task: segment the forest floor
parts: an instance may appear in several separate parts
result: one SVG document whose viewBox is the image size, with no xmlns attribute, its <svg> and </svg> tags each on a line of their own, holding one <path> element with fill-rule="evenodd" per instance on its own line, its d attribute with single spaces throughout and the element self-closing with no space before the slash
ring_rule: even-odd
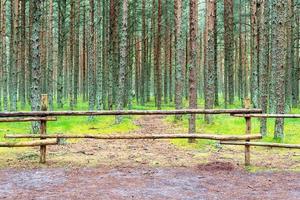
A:
<svg viewBox="0 0 300 200">
<path fill-rule="evenodd" d="M 144 199 L 286 199 L 298 199 L 300 195 L 300 151 L 255 148 L 251 149 L 251 162 L 252 166 L 246 169 L 243 166 L 244 151 L 243 147 L 219 146 L 216 142 L 211 145 L 206 145 L 201 148 L 193 148 L 204 143 L 197 143 L 188 147 L 180 145 L 187 140 L 123 140 L 107 141 L 86 139 L 84 140 L 73 140 L 65 145 L 59 146 L 53 146 L 48 148 L 47 164 L 43 165 L 38 164 L 38 148 L 34 149 L 28 153 L 17 153 L 15 158 L 4 157 L 5 162 L 1 162 L 0 179 L 0 199 Z M 141 128 L 132 132 L 132 134 L 163 133 L 172 133 L 181 132 L 185 129 L 179 124 L 171 123 L 159 116 L 148 116 L 135 119 L 135 124 Z"/>
</svg>

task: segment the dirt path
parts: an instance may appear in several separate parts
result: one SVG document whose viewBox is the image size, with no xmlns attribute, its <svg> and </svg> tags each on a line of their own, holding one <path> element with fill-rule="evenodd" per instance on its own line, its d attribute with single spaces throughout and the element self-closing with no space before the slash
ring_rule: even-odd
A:
<svg viewBox="0 0 300 200">
<path fill-rule="evenodd" d="M 46 165 L 37 164 L 37 152 L 20 156 L 17 161 L 7 158 L 8 162 L 6 169 L 0 170 L 0 199 L 244 199 L 300 199 L 300 173 L 282 172 L 274 172 L 252 173 L 247 172 L 239 165 L 243 163 L 243 148 L 226 148 L 216 149 L 209 146 L 196 150 L 179 148 L 167 141 L 155 140 L 133 140 L 129 141 L 123 140 L 108 141 L 94 140 L 81 140 L 62 146 L 49 147 L 48 161 Z M 287 154 L 276 154 L 268 149 L 265 154 L 260 151 L 252 151 L 253 164 L 265 166 L 270 169 L 275 165 L 281 169 L 292 169 L 299 166 L 299 161 L 293 159 L 297 153 L 288 151 Z M 175 125 L 167 124 L 159 116 L 146 116 L 135 121 L 142 128 L 132 134 L 160 133 L 181 132 L 181 128 Z"/>
<path fill-rule="evenodd" d="M 276 173 L 268 173 L 250 174 L 235 168 L 227 163 L 215 163 L 208 165 L 200 166 L 197 168 L 158 168 L 140 167 L 128 168 L 108 168 L 104 167 L 96 168 L 64 169 L 60 168 L 50 169 L 20 170 L 4 170 L 0 171 L 0 199 L 54 199 L 84 199 L 88 200 L 101 199 L 137 199 L 135 200 L 148 199 L 162 200 L 169 199 L 193 199 L 197 200 L 204 199 L 239 199 L 243 200 L 252 199 L 284 199 L 295 200 L 300 198 L 300 174 Z"/>
</svg>

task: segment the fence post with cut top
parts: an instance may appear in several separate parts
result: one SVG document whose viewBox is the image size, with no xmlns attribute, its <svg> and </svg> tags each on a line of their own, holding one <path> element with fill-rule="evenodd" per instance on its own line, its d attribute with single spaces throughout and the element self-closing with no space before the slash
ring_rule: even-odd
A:
<svg viewBox="0 0 300 200">
<path fill-rule="evenodd" d="M 245 166 L 249 166 L 250 164 L 250 145 L 245 145 Z M 246 115 L 245 119 L 246 123 L 246 127 L 245 134 L 247 135 L 251 134 L 251 117 Z M 246 98 L 244 104 L 246 109 L 250 109 L 250 99 L 248 98 Z M 250 142 L 250 140 L 246 140 L 246 142 Z"/>
<path fill-rule="evenodd" d="M 48 95 L 46 94 L 42 94 L 41 97 L 41 111 L 47 111 L 48 109 Z M 41 145 L 40 148 L 40 163 L 46 163 L 46 145 Z M 42 135 L 46 135 L 47 133 L 47 120 L 41 120 L 40 129 L 40 134 Z M 45 139 L 47 138 L 41 138 L 41 140 Z"/>
</svg>

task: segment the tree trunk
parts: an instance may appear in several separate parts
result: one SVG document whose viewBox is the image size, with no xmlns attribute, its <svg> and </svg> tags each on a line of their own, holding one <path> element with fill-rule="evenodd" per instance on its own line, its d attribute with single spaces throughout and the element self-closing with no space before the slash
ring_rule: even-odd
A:
<svg viewBox="0 0 300 200">
<path fill-rule="evenodd" d="M 26 101 L 25 86 L 25 55 L 26 49 L 25 51 L 26 33 L 26 17 L 25 13 L 26 7 L 26 2 L 25 0 L 21 0 L 21 14 L 22 18 L 21 29 L 21 42 L 20 63 L 21 67 L 20 80 L 20 93 L 21 109 L 24 109 L 25 107 Z"/>
<path fill-rule="evenodd" d="M 32 15 L 33 15 L 32 33 L 31 37 L 32 61 L 31 71 L 32 71 L 31 95 L 31 110 L 34 111 L 40 111 L 41 107 L 40 103 L 41 101 L 41 76 L 40 55 L 40 32 L 41 4 L 41 0 L 37 0 L 33 5 Z M 39 129 L 39 123 L 32 123 L 33 133 L 37 133 Z"/>
<path fill-rule="evenodd" d="M 2 50 L 1 54 L 2 54 L 1 58 L 2 60 L 3 78 L 3 107 L 4 111 L 8 111 L 8 90 L 7 92 L 8 86 L 8 68 L 7 64 L 6 45 L 6 4 L 5 2 L 7 1 L 1 1 L 1 18 L 2 22 L 1 27 L 2 48 L 1 50 Z"/>
<path fill-rule="evenodd" d="M 161 68 L 160 61 L 161 55 L 160 57 L 161 47 L 161 36 L 160 38 L 161 30 L 161 25 L 162 9 L 161 0 L 158 0 L 158 11 L 157 22 L 157 26 L 156 45 L 156 55 L 154 59 L 155 63 L 153 64 L 155 65 L 156 79 L 157 83 L 156 84 L 156 95 L 157 109 L 161 109 L 162 90 L 161 83 L 161 77 L 162 79 L 161 72 Z"/>
<path fill-rule="evenodd" d="M 214 6 L 215 12 L 214 10 L 215 15 L 214 20 L 214 38 L 213 36 L 214 42 L 214 104 L 215 106 L 219 106 L 219 92 L 218 87 L 219 89 L 218 78 L 218 37 L 217 24 L 218 26 L 217 19 L 217 1 L 214 1 Z"/>
<path fill-rule="evenodd" d="M 268 103 L 268 71 L 269 61 L 268 63 L 269 53 L 268 45 L 269 39 L 269 25 L 268 27 L 269 19 L 269 5 L 268 0 L 258 0 L 257 5 L 258 10 L 259 18 L 258 24 L 260 28 L 258 29 L 261 31 L 259 39 L 260 48 L 259 53 L 259 69 L 260 75 L 259 73 L 260 87 L 260 105 L 263 113 L 267 113 Z M 267 133 L 267 123 L 266 125 L 267 120 L 263 117 L 261 120 L 261 133 L 264 137 Z"/>
<path fill-rule="evenodd" d="M 71 6 L 70 15 L 70 22 L 69 27 L 70 25 L 69 42 L 69 58 L 68 56 L 69 62 L 68 60 L 69 68 L 69 102 L 70 110 L 73 110 L 74 108 L 74 98 L 73 100 L 74 94 L 74 85 L 73 81 L 74 73 L 74 47 L 75 35 L 74 31 L 75 23 L 75 2 L 74 0 L 70 0 L 70 8 Z"/>
<path fill-rule="evenodd" d="M 47 82 L 48 86 L 48 91 L 47 89 L 49 105 L 51 112 L 54 108 L 53 103 L 53 95 L 54 97 L 53 90 L 53 59 L 54 61 L 53 56 L 53 28 L 54 30 L 53 23 L 53 0 L 50 0 L 49 7 L 49 20 L 48 39 L 48 67 L 47 74 L 48 72 L 47 78 L 48 78 Z"/>
<path fill-rule="evenodd" d="M 58 60 L 57 67 L 57 104 L 58 108 L 63 108 L 63 79 L 64 73 L 63 75 L 64 64 L 63 66 L 64 58 L 65 38 L 65 31 L 66 11 L 66 0 L 62 0 L 58 1 L 58 14 L 59 18 L 58 23 L 59 23 L 58 30 L 58 55 L 57 62 Z"/>
<path fill-rule="evenodd" d="M 89 110 L 94 110 L 95 102 L 95 50 L 94 35 L 95 31 L 94 18 L 94 0 L 89 0 L 90 6 L 90 27 L 89 38 L 88 43 L 89 41 L 88 50 L 88 58 L 89 56 L 88 63 L 88 83 L 89 105 Z"/>
<path fill-rule="evenodd" d="M 128 2 L 127 0 L 123 0 L 123 7 L 122 26 L 120 50 L 120 59 L 119 78 L 119 92 L 117 102 L 117 106 L 118 110 L 123 110 L 124 106 L 124 101 L 125 77 L 125 69 L 126 65 L 127 47 L 127 27 L 128 7 Z M 121 119 L 118 115 L 116 119 L 117 123 L 120 123 Z"/>
<path fill-rule="evenodd" d="M 259 106 L 258 103 L 259 88 L 258 81 L 258 74 L 259 76 L 258 69 L 259 71 L 258 66 L 259 42 L 258 44 L 259 38 L 259 33 L 257 29 L 258 25 L 257 12 L 257 1 L 259 0 L 255 0 L 251 1 L 251 99 L 253 107 L 256 108 Z"/>
<path fill-rule="evenodd" d="M 225 95 L 224 93 L 225 108 L 228 104 L 226 103 L 233 104 L 234 98 L 234 72 L 233 68 L 234 62 L 234 55 L 233 57 L 234 49 L 234 37 L 233 33 L 234 29 L 233 25 L 233 0 L 224 0 L 224 41 L 225 63 L 224 70 L 225 70 L 224 75 L 224 79 Z"/>
<path fill-rule="evenodd" d="M 96 106 L 97 110 L 101 110 L 103 106 L 102 99 L 102 76 L 103 72 L 102 67 L 102 48 L 101 43 L 103 38 L 102 37 L 102 31 L 101 23 L 103 23 L 102 14 L 101 1 L 98 1 L 97 4 L 97 15 L 96 22 L 97 20 L 96 39 L 96 46 L 97 44 L 96 51 L 96 94 Z"/>
<path fill-rule="evenodd" d="M 10 107 L 10 111 L 16 111 L 17 109 L 17 67 L 16 69 L 17 61 L 17 46 L 16 48 L 17 43 L 16 36 L 17 22 L 16 18 L 18 9 L 18 0 L 16 1 L 11 1 L 10 4 L 10 12 L 11 16 L 10 21 L 10 36 L 9 65 L 9 95 Z"/>
<path fill-rule="evenodd" d="M 198 1 L 196 0 L 190 0 L 189 3 L 190 7 L 189 28 L 190 47 L 189 58 L 189 108 L 192 109 L 196 109 L 197 107 L 197 74 L 196 70 L 197 66 L 196 67 L 197 61 L 197 36 L 196 29 L 197 31 L 197 26 L 196 19 L 198 16 L 197 10 L 198 8 Z M 192 114 L 190 117 L 189 122 L 189 133 L 191 134 L 196 132 L 196 115 Z M 189 138 L 189 142 L 193 142 L 194 140 Z"/>
<path fill-rule="evenodd" d="M 182 73 L 183 66 L 183 62 L 184 52 L 183 48 L 184 44 L 183 33 L 181 23 L 182 25 L 182 0 L 175 0 L 174 4 L 175 28 L 175 107 L 178 111 L 178 109 L 182 109 L 182 105 L 183 85 L 183 71 Z M 181 115 L 176 115 L 176 119 L 181 119 Z"/>
<path fill-rule="evenodd" d="M 215 48 L 215 15 L 216 17 L 215 8 L 215 0 L 208 0 L 206 6 L 206 42 L 205 40 L 206 46 L 206 50 L 205 77 L 205 109 L 212 109 L 214 105 L 215 82 L 215 72 L 214 74 L 215 66 L 215 53 L 216 55 Z M 205 115 L 205 120 L 208 124 L 212 122 L 212 116 L 210 115 Z"/>
<path fill-rule="evenodd" d="M 79 86 L 79 78 L 80 60 L 80 46 L 79 48 L 80 40 L 80 4 L 81 6 L 80 1 L 77 1 L 76 11 L 75 16 L 75 37 L 74 62 L 74 69 L 73 84 L 74 94 L 72 94 L 73 96 L 73 104 L 75 108 L 77 106 Z"/>
<path fill-rule="evenodd" d="M 276 76 L 274 77 L 275 81 L 274 88 L 276 99 L 276 103 L 275 105 L 276 109 L 276 113 L 280 114 L 284 114 L 285 98 L 285 65 L 287 45 L 286 42 L 286 26 L 285 28 L 286 20 L 286 14 L 285 14 L 287 6 L 285 0 L 273 0 L 272 3 L 273 16 L 272 23 L 272 31 L 273 29 L 272 36 L 272 69 L 276 70 Z M 284 121 L 282 118 L 278 118 L 275 123 L 275 127 L 274 138 L 282 139 L 284 135 L 283 134 L 283 127 Z"/>
</svg>

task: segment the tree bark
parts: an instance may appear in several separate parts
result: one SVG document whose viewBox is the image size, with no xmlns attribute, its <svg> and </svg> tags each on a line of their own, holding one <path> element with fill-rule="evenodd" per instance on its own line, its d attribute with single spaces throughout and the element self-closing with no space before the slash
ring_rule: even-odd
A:
<svg viewBox="0 0 300 200">
<path fill-rule="evenodd" d="M 198 16 L 198 11 L 197 13 L 198 5 L 198 1 L 196 0 L 190 0 L 189 3 L 190 8 L 189 27 L 190 33 L 189 31 L 190 45 L 189 68 L 189 108 L 192 109 L 196 109 L 197 107 L 197 74 L 196 70 L 197 66 L 196 67 L 197 61 L 197 35 L 196 31 L 197 29 L 196 19 Z M 189 119 L 189 133 L 191 134 L 196 132 L 196 115 L 192 114 Z M 193 139 L 189 139 L 189 142 L 193 142 Z"/>
<path fill-rule="evenodd" d="M 33 5 L 32 15 L 33 15 L 32 33 L 31 37 L 32 51 L 32 61 L 31 72 L 32 76 L 31 91 L 31 110 L 34 111 L 40 111 L 41 109 L 41 104 L 40 106 L 41 98 L 41 75 L 40 54 L 40 29 L 41 7 L 41 0 L 37 0 Z M 33 133 L 38 133 L 39 129 L 39 123 L 32 123 L 32 127 Z"/>
<path fill-rule="evenodd" d="M 183 85 L 183 71 L 182 73 L 183 66 L 183 62 L 184 52 L 183 48 L 184 45 L 183 32 L 181 24 L 182 24 L 182 0 L 175 0 L 174 5 L 175 26 L 175 107 L 178 111 L 178 109 L 182 109 L 182 105 Z M 181 115 L 177 115 L 176 118 L 177 120 L 181 119 Z"/>
<path fill-rule="evenodd" d="M 233 51 L 234 53 L 234 48 L 233 23 L 233 0 L 224 0 L 224 50 L 225 54 L 224 73 L 224 82 L 225 92 L 224 96 L 225 104 L 225 108 L 228 104 L 226 103 L 233 104 L 234 98 L 234 73 L 233 68 L 234 62 Z"/>
<path fill-rule="evenodd" d="M 285 110 L 284 108 L 285 104 L 285 65 L 287 45 L 285 41 L 286 41 L 286 29 L 285 25 L 287 20 L 285 14 L 287 6 L 286 1 L 282 0 L 273 0 L 272 3 L 273 14 L 272 25 L 272 69 L 275 70 L 276 76 L 271 78 L 275 79 L 274 89 L 276 98 L 276 102 L 275 106 L 276 110 L 276 113 L 283 114 Z M 282 139 L 284 137 L 283 133 L 283 129 L 284 121 L 282 118 L 278 118 L 275 123 L 275 127 L 274 138 Z"/>
<path fill-rule="evenodd" d="M 123 7 L 122 26 L 121 38 L 120 51 L 120 58 L 119 77 L 119 93 L 117 99 L 117 106 L 118 110 L 123 110 L 124 106 L 124 98 L 125 92 L 124 94 L 125 84 L 125 69 L 126 65 L 127 45 L 127 27 L 128 7 L 128 2 L 127 0 L 123 0 Z M 116 121 L 118 123 L 122 122 L 120 116 L 117 116 Z"/>
<path fill-rule="evenodd" d="M 64 59 L 65 39 L 65 31 L 66 11 L 66 0 L 62 0 L 58 1 L 58 25 L 58 52 L 57 57 L 58 55 L 57 61 L 58 59 L 57 68 L 57 104 L 58 108 L 63 108 L 63 89 L 64 87 L 63 82 L 63 78 L 64 74 L 63 71 L 64 67 L 63 65 Z"/>
<path fill-rule="evenodd" d="M 205 74 L 205 109 L 212 109 L 214 105 L 215 79 L 215 55 L 216 54 L 215 49 L 215 15 L 216 17 L 215 8 L 215 0 L 208 0 L 206 6 L 206 42 L 205 40 L 206 46 L 205 44 L 206 48 L 205 54 L 206 53 Z M 206 114 L 205 119 L 205 120 L 208 124 L 212 122 L 212 116 Z"/>
</svg>

